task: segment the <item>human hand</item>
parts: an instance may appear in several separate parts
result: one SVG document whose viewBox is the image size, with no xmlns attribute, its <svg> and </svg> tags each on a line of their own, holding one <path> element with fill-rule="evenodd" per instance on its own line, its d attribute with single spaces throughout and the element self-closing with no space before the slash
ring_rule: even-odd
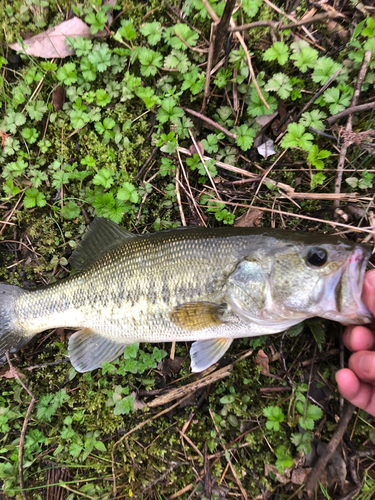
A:
<svg viewBox="0 0 375 500">
<path fill-rule="evenodd" d="M 369 327 L 353 325 L 346 328 L 343 338 L 343 342 L 348 349 L 353 352 L 349 360 L 349 368 L 339 370 L 336 374 L 336 379 L 340 393 L 355 406 L 357 406 L 375 417 L 375 324 L 371 324 Z M 375 271 L 368 271 L 365 276 L 362 295 L 363 301 L 370 312 L 375 316 Z"/>
</svg>

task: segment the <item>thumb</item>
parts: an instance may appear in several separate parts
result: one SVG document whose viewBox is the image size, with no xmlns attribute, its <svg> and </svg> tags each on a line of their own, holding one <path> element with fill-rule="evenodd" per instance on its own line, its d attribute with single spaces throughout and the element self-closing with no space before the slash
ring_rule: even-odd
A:
<svg viewBox="0 0 375 500">
<path fill-rule="evenodd" d="M 366 306 L 371 313 L 375 316 L 375 270 L 371 270 L 365 274 L 362 295 L 363 301 Z"/>
</svg>

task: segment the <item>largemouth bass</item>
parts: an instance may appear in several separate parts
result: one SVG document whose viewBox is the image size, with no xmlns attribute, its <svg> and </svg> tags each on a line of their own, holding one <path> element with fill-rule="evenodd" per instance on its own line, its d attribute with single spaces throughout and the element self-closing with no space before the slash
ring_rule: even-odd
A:
<svg viewBox="0 0 375 500">
<path fill-rule="evenodd" d="M 195 228 L 174 230 L 139 236 L 129 233 L 114 223 L 103 219 L 96 219 L 71 257 L 71 265 L 80 272 L 53 284 L 30 290 L 10 285 L 0 284 L 0 357 L 7 350 L 19 349 L 36 334 L 44 330 L 59 327 L 82 328 L 69 338 L 70 361 L 78 372 L 85 372 L 100 367 L 103 362 L 115 360 L 128 345 L 137 342 L 195 341 L 191 348 L 191 369 L 195 372 L 203 371 L 223 356 L 234 339 L 280 332 L 310 317 L 318 316 L 349 324 L 369 323 L 374 319 L 361 301 L 362 284 L 370 249 L 333 236 L 316 235 L 261 228 Z"/>
</svg>

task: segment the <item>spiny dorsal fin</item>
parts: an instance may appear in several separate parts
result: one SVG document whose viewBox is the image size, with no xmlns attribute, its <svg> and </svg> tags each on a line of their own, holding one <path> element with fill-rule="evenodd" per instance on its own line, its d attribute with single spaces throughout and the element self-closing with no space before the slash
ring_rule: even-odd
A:
<svg viewBox="0 0 375 500">
<path fill-rule="evenodd" d="M 225 306 L 218 304 L 207 302 L 190 302 L 177 306 L 170 314 L 170 319 L 175 325 L 185 329 L 194 330 L 198 330 L 214 326 L 217 326 L 223 323 L 222 319 L 222 315 L 225 309 Z"/>
<path fill-rule="evenodd" d="M 137 236 L 122 228 L 112 221 L 102 218 L 96 218 L 89 227 L 84 237 L 70 258 L 70 263 L 72 267 L 78 270 L 82 270 L 110 249 L 122 243 L 128 239 L 136 237 Z"/>
<path fill-rule="evenodd" d="M 100 368 L 103 362 L 109 362 L 117 358 L 124 351 L 128 344 L 119 344 L 98 334 L 90 329 L 86 328 L 73 334 L 69 340 L 69 352 L 70 360 L 73 366 L 78 372 L 82 373 Z"/>
<path fill-rule="evenodd" d="M 219 338 L 215 339 L 197 341 L 193 343 L 190 350 L 191 360 L 191 370 L 196 373 L 204 371 L 218 361 L 223 356 L 230 346 L 233 340 L 230 338 Z"/>
</svg>

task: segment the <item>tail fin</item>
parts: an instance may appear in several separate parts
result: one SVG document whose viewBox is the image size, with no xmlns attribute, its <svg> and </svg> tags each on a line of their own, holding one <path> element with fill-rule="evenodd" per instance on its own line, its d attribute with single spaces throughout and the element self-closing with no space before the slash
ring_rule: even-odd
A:
<svg viewBox="0 0 375 500">
<path fill-rule="evenodd" d="M 0 365 L 6 361 L 5 353 L 8 349 L 12 353 L 17 351 L 31 339 L 31 337 L 22 332 L 17 324 L 17 320 L 15 308 L 15 304 L 18 297 L 26 291 L 16 286 L 4 284 L 0 284 Z"/>
</svg>

